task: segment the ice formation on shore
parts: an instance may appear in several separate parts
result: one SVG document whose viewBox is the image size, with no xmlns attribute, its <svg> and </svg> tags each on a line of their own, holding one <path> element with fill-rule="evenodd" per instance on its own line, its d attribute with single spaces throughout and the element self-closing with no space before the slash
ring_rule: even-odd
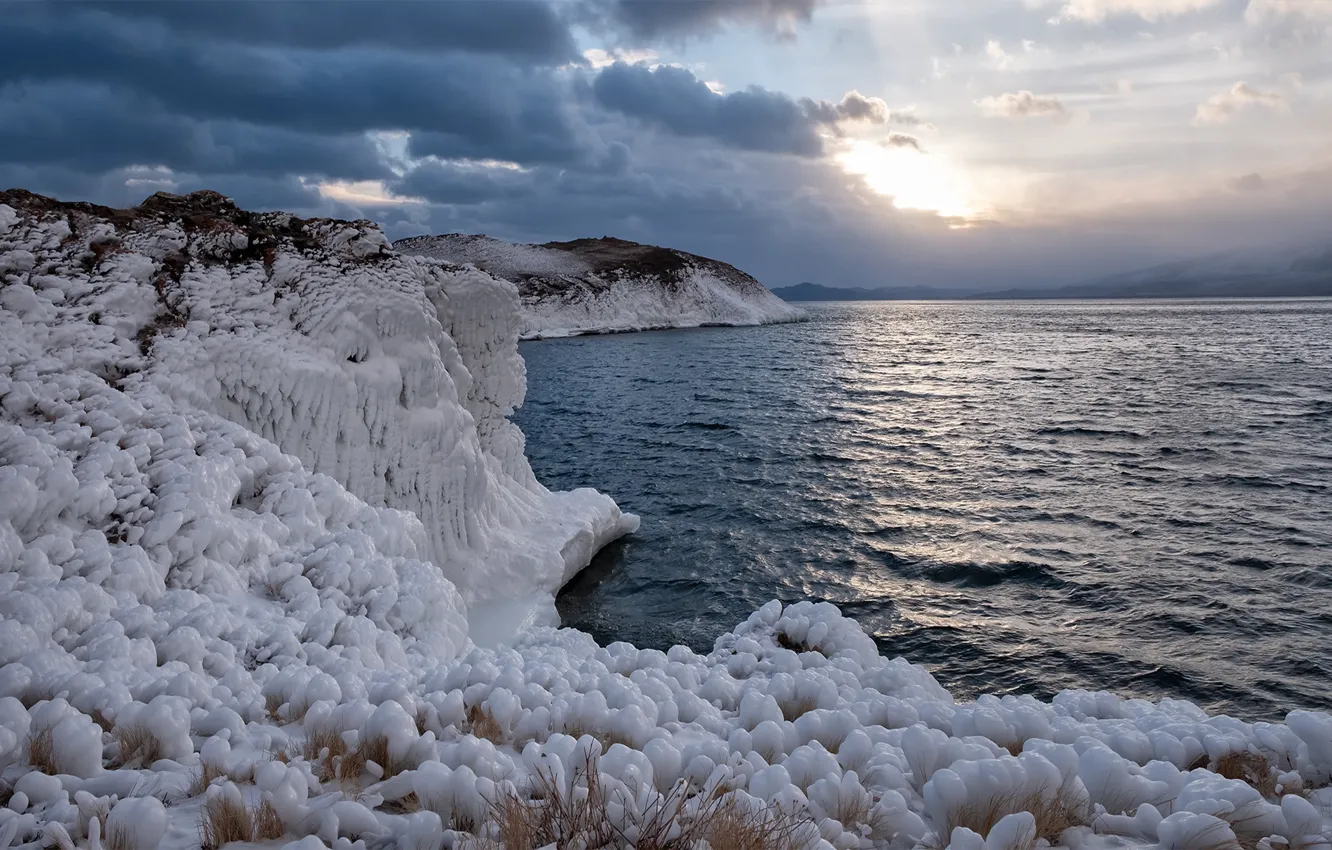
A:
<svg viewBox="0 0 1332 850">
<path fill-rule="evenodd" d="M 540 245 L 515 244 L 484 236 L 450 235 L 407 238 L 393 244 L 399 251 L 478 267 L 517 284 L 522 302 L 520 338 L 533 339 L 659 329 L 727 325 L 758 325 L 798 321 L 805 314 L 780 299 L 753 277 L 725 263 L 679 251 L 609 238 Z"/>
<path fill-rule="evenodd" d="M 479 273 L 393 255 L 370 225 L 241 214 L 217 195 L 157 198 L 131 212 L 61 204 L 21 193 L 0 194 L 0 847 L 190 848 L 234 841 L 298 850 L 522 845 L 494 819 L 508 802 L 530 810 L 598 796 L 611 847 L 640 843 L 661 811 L 720 850 L 737 846 L 716 830 L 737 810 L 769 847 L 1115 847 L 1332 849 L 1332 716 L 1295 710 L 1280 724 L 1211 717 L 1189 702 L 1122 700 L 1108 693 L 1064 692 L 1048 703 L 1015 695 L 957 704 L 922 667 L 884 658 L 858 625 L 827 604 L 767 605 L 718 641 L 710 654 L 603 646 L 576 631 L 529 627 L 504 648 L 482 648 L 468 635 L 506 606 L 529 611 L 608 537 L 633 524 L 597 493 L 549 494 L 531 478 L 519 433 L 504 417 L 523 396 L 513 290 Z"/>
</svg>

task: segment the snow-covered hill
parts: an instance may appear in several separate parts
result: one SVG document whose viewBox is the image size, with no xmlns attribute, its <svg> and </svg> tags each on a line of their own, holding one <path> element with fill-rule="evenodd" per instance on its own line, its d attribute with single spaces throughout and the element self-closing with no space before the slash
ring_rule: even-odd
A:
<svg viewBox="0 0 1332 850">
<path fill-rule="evenodd" d="M 394 254 L 373 225 L 244 213 L 216 193 L 155 197 L 130 211 L 0 192 L 0 849 L 281 847 L 296 850 L 585 847 L 791 848 L 1118 848 L 1329 850 L 1332 840 L 1332 716 L 1293 710 L 1282 724 L 1213 717 L 1187 702 L 1122 700 L 1109 693 L 1063 692 L 1049 702 L 1011 695 L 958 703 L 922 668 L 882 657 L 873 639 L 829 604 L 771 602 L 717 641 L 711 654 L 597 644 L 581 632 L 534 626 L 513 635 L 511 610 L 533 611 L 606 540 L 634 526 L 605 495 L 549 493 L 532 479 L 519 432 L 505 418 L 524 394 L 515 288 L 475 270 Z M 471 636 L 508 627 L 510 644 L 479 647 Z"/>
<path fill-rule="evenodd" d="M 798 321 L 804 314 L 778 298 L 754 278 L 725 263 L 683 252 L 606 237 L 540 245 L 514 244 L 484 236 L 453 234 L 402 239 L 394 243 L 395 250 L 470 265 L 517 283 L 523 307 L 522 339 L 531 339 L 585 334 L 718 325 L 754 325 Z"/>
</svg>

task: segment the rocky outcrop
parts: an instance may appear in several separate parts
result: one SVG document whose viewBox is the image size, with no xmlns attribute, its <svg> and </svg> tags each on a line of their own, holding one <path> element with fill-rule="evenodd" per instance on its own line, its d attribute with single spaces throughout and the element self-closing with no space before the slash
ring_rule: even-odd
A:
<svg viewBox="0 0 1332 850">
<path fill-rule="evenodd" d="M 475 267 L 516 283 L 522 304 L 522 337 L 526 339 L 584 334 L 721 325 L 754 325 L 796 321 L 804 315 L 777 297 L 753 277 L 727 263 L 671 249 L 608 237 L 531 245 L 510 243 L 484 236 L 453 234 L 402 239 L 393 245 L 399 251 Z"/>
</svg>

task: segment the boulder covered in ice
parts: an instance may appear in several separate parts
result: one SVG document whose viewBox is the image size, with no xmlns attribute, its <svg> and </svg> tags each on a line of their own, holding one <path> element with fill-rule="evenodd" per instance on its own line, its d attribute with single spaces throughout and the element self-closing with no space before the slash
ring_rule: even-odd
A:
<svg viewBox="0 0 1332 850">
<path fill-rule="evenodd" d="M 451 234 L 408 238 L 393 243 L 398 251 L 469 265 L 517 283 L 522 303 L 521 338 L 528 339 L 658 329 L 726 325 L 755 325 L 799 321 L 804 314 L 776 296 L 753 277 L 728 264 L 680 251 L 608 237 L 536 245 L 516 244 L 480 235 Z"/>
</svg>

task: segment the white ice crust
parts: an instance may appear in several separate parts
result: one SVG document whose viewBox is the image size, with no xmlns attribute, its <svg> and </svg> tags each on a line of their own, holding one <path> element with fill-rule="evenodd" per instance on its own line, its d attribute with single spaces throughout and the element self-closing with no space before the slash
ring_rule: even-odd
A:
<svg viewBox="0 0 1332 850">
<path fill-rule="evenodd" d="M 535 275 L 576 284 L 522 298 L 520 338 L 525 340 L 660 329 L 712 326 L 750 326 L 799 321 L 805 314 L 755 282 L 743 290 L 727 282 L 706 265 L 689 261 L 681 279 L 668 285 L 656 276 L 631 274 L 612 277 L 595 271 L 591 264 L 571 252 L 536 245 L 514 244 L 484 236 L 452 236 L 406 239 L 396 245 L 402 251 L 457 263 L 474 264 L 500 277 L 516 280 L 521 276 Z"/>
<path fill-rule="evenodd" d="M 362 223 L 309 223 L 311 246 L 282 246 L 268 261 L 237 259 L 238 232 L 149 224 L 134 229 L 0 208 L 0 849 L 97 846 L 112 835 L 132 848 L 197 848 L 202 810 L 229 801 L 270 813 L 283 835 L 262 846 L 299 848 L 456 848 L 502 795 L 528 793 L 544 773 L 567 787 L 594 763 L 626 836 L 676 783 L 722 790 L 744 807 L 799 813 L 796 847 L 984 847 L 1332 849 L 1332 716 L 1293 710 L 1281 724 L 1210 716 L 1189 702 L 1126 700 L 1105 692 L 1065 691 L 1049 702 L 1013 695 L 958 703 L 921 667 L 885 658 L 858 625 L 827 604 L 766 605 L 701 655 L 681 646 L 664 653 L 540 625 L 540 604 L 606 540 L 634 523 L 592 491 L 552 495 L 533 481 L 518 431 L 504 418 L 523 397 L 513 289 L 484 275 L 388 254 L 377 231 Z M 348 775 L 333 769 L 330 736 L 351 752 L 378 741 L 383 752 Z M 504 646 L 478 646 L 477 629 L 499 632 L 525 624 Z"/>
</svg>

